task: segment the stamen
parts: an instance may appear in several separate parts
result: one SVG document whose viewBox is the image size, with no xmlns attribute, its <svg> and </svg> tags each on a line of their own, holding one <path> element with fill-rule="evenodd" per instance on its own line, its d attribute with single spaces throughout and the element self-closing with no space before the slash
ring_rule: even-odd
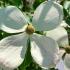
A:
<svg viewBox="0 0 70 70">
<path fill-rule="evenodd" d="M 31 25 L 33 24 L 28 24 L 27 28 L 26 29 L 26 33 L 30 35 L 34 33 L 35 32 L 35 28 Z"/>
<path fill-rule="evenodd" d="M 70 46 L 66 47 L 65 46 L 65 50 L 67 54 L 70 54 Z"/>
</svg>

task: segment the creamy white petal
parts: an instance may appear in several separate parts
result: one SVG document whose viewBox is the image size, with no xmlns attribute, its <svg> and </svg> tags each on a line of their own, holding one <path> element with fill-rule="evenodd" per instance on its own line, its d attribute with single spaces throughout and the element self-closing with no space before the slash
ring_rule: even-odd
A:
<svg viewBox="0 0 70 70">
<path fill-rule="evenodd" d="M 50 1 L 58 1 L 56 0 L 47 0 Z"/>
<path fill-rule="evenodd" d="M 60 48 L 59 53 L 60 61 L 58 63 L 55 68 L 59 70 L 64 70 L 64 63 L 62 59 L 62 57 L 65 52 L 65 50 L 61 49 Z"/>
<path fill-rule="evenodd" d="M 25 33 L 21 33 L 23 34 L 14 35 L 7 37 L 0 41 L 0 66 L 3 68 L 13 69 L 18 67 L 23 61 L 25 56 L 25 51 L 26 53 L 27 45 L 26 47 L 28 37 L 27 36 Z"/>
<path fill-rule="evenodd" d="M 6 32 L 11 33 L 15 33 L 24 31 L 24 27 L 26 24 L 27 22 L 28 24 L 28 21 L 26 17 L 26 15 L 25 17 L 22 13 L 17 7 L 13 6 L 9 6 L 5 8 L 0 8 L 0 29 Z"/>
<path fill-rule="evenodd" d="M 65 69 L 63 70 L 70 70 L 70 54 L 66 54 L 65 58 L 64 59 L 64 65 L 65 63 L 64 67 Z"/>
<path fill-rule="evenodd" d="M 56 69 L 60 70 L 64 70 L 64 63 L 62 59 L 61 59 L 57 65 L 56 64 Z"/>
<path fill-rule="evenodd" d="M 70 27 L 65 21 L 62 21 L 61 25 L 60 23 L 60 26 L 65 27 L 69 27 L 70 29 Z"/>
<path fill-rule="evenodd" d="M 39 31 L 43 31 L 44 29 L 44 31 L 53 29 L 59 25 L 62 20 L 63 16 L 63 11 L 62 6 L 58 4 L 55 2 L 48 1 L 47 3 L 46 1 L 44 2 L 38 7 L 34 13 L 34 14 L 32 22 L 37 30 Z"/>
<path fill-rule="evenodd" d="M 3 70 L 15 70 L 13 69 L 12 69 L 4 67 L 4 68 L 1 69 Z"/>
<path fill-rule="evenodd" d="M 62 58 L 62 57 L 66 51 L 64 49 L 60 49 L 59 52 L 59 56 L 61 60 Z"/>
<path fill-rule="evenodd" d="M 59 46 L 65 47 L 69 45 L 68 36 L 67 31 L 62 27 L 58 27 L 58 28 L 48 31 L 47 30 L 46 36 L 53 38 L 56 42 L 57 41 Z"/>
<path fill-rule="evenodd" d="M 43 36 L 35 34 L 33 35 L 31 41 L 32 39 L 31 44 L 31 54 L 33 58 L 36 62 L 37 63 L 43 68 L 46 69 L 51 67 L 55 67 L 55 66 L 57 63 L 59 59 L 59 49 L 57 43 L 52 39 L 48 37 Z"/>
</svg>

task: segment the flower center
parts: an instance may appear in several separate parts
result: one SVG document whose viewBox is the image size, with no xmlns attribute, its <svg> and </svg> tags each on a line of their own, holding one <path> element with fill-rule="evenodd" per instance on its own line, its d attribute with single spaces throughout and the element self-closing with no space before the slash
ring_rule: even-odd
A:
<svg viewBox="0 0 70 70">
<path fill-rule="evenodd" d="M 70 46 L 66 47 L 65 48 L 66 53 L 70 54 Z"/>
<path fill-rule="evenodd" d="M 30 35 L 34 33 L 35 32 L 35 28 L 31 25 L 33 24 L 28 24 L 27 28 L 26 29 L 26 33 Z"/>
</svg>

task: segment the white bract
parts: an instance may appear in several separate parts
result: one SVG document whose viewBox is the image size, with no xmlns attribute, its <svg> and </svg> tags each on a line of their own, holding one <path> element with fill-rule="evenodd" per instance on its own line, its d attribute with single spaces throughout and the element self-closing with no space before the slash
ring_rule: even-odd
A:
<svg viewBox="0 0 70 70">
<path fill-rule="evenodd" d="M 57 40 L 57 42 L 60 47 L 64 47 L 69 46 L 68 36 L 67 32 L 64 27 L 60 26 L 58 26 L 58 27 L 52 30 L 48 31 L 47 32 L 46 36 L 53 38 L 56 42 Z"/>
<path fill-rule="evenodd" d="M 61 70 L 70 70 L 70 46 L 65 48 L 68 48 L 67 51 L 64 50 L 63 52 L 61 50 L 61 54 L 62 53 L 65 53 L 66 52 L 66 53 L 64 58 L 63 61 L 62 59 L 60 63 L 59 61 L 59 64 L 57 66 L 58 69 Z"/>
<path fill-rule="evenodd" d="M 59 49 L 57 44 L 56 41 L 49 37 L 48 37 L 41 35 L 35 33 L 35 31 L 47 31 L 55 28 L 61 23 L 63 16 L 62 6 L 58 4 L 54 1 L 50 1 L 46 2 L 46 1 L 39 5 L 39 6 L 34 13 L 33 17 L 32 22 L 28 21 L 28 20 L 27 16 L 23 15 L 20 10 L 19 11 L 16 7 L 12 6 L 9 6 L 5 8 L 1 8 L 0 11 L 0 29 L 6 32 L 11 33 L 21 33 L 19 34 L 10 36 L 5 38 L 0 41 L 0 66 L 4 68 L 4 67 L 6 68 L 13 69 L 18 67 L 24 60 L 25 55 L 27 48 L 27 40 L 30 39 L 31 49 L 31 54 L 35 62 L 39 64 L 42 68 L 46 69 L 51 67 L 55 67 L 58 61 L 59 57 L 58 54 L 59 56 Z M 33 24 L 30 24 L 31 23 Z M 52 34 L 53 36 L 53 33 Z"/>
<path fill-rule="evenodd" d="M 65 48 L 66 54 L 64 58 L 64 70 L 70 70 L 70 46 L 69 46 Z"/>
<path fill-rule="evenodd" d="M 65 58 L 64 59 L 64 70 L 70 70 L 70 54 L 66 54 Z"/>
<path fill-rule="evenodd" d="M 60 26 L 65 27 L 66 27 L 70 28 L 70 26 L 63 20 Z"/>
<path fill-rule="evenodd" d="M 63 60 L 60 60 L 57 66 L 56 65 L 56 69 L 60 70 L 64 70 L 64 65 Z"/>
<path fill-rule="evenodd" d="M 52 30 L 48 31 L 47 32 L 46 36 L 53 38 L 56 42 L 57 40 L 57 42 L 60 47 L 64 47 L 65 48 L 69 46 L 68 36 L 67 31 L 63 28 L 66 27 L 70 27 L 63 21 L 60 26 L 59 26 L 56 28 Z M 60 64 L 57 64 L 57 68 L 60 70 L 70 70 L 70 54 L 66 54 L 64 60 L 64 61 L 58 63 Z M 62 57 L 65 52 L 65 50 L 64 49 L 60 49 L 59 53 L 60 51 L 59 56 L 61 59 Z M 69 51 L 70 51 L 70 50 L 69 49 Z"/>
</svg>

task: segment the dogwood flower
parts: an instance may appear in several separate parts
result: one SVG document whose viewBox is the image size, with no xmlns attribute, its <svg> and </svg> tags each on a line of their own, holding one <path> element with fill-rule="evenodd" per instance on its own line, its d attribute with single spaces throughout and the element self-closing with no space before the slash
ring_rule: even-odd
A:
<svg viewBox="0 0 70 70">
<path fill-rule="evenodd" d="M 64 60 L 61 60 L 63 61 L 58 64 L 60 66 L 56 67 L 60 70 L 70 70 L 70 48 L 69 44 L 67 31 L 62 27 L 68 27 L 70 26 L 66 24 L 65 21 L 63 21 L 60 26 L 55 29 L 48 31 L 46 35 L 49 37 L 50 37 L 57 41 L 58 45 L 64 47 L 66 49 L 61 49 L 60 52 L 60 58 L 66 51 L 66 54 L 64 58 Z M 62 64 L 62 68 L 61 66 Z"/>
<path fill-rule="evenodd" d="M 0 65 L 3 69 L 4 67 L 6 68 L 13 69 L 18 67 L 24 60 L 25 55 L 27 48 L 27 42 L 28 38 L 30 40 L 31 50 L 31 54 L 35 62 L 41 66 L 42 68 L 47 69 L 45 68 L 55 67 L 59 59 L 59 55 L 58 57 L 59 52 L 58 43 L 57 45 L 56 41 L 49 37 L 43 36 L 45 35 L 40 35 L 34 32 L 37 31 L 47 31 L 55 28 L 61 23 L 63 16 L 62 6 L 57 3 L 54 1 L 50 1 L 46 2 L 46 1 L 39 5 L 39 6 L 34 13 L 33 17 L 32 22 L 28 21 L 28 20 L 27 16 L 23 15 L 20 10 L 19 11 L 16 7 L 12 6 L 9 6 L 5 8 L 1 8 L 0 11 L 0 29 L 8 33 L 21 33 L 19 34 L 10 36 L 5 38 L 0 41 Z"/>
</svg>

